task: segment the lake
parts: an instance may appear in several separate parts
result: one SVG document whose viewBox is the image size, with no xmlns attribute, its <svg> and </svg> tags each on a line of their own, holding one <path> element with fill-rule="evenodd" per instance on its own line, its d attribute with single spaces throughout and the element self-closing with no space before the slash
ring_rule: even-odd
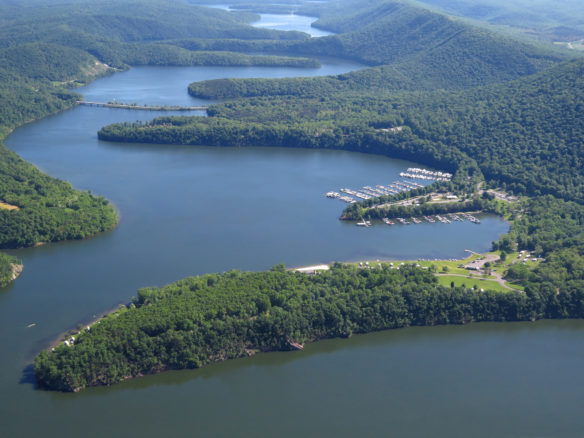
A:
<svg viewBox="0 0 584 438">
<path fill-rule="evenodd" d="M 173 372 L 130 381 L 112 388 L 93 388 L 78 394 L 60 394 L 35 390 L 28 365 L 57 335 L 118 305 L 129 301 L 139 287 L 165 284 L 186 276 L 232 269 L 261 270 L 282 262 L 290 266 L 365 259 L 464 258 L 464 250 L 485 251 L 509 226 L 498 217 L 484 217 L 480 225 L 464 223 L 362 228 L 337 220 L 345 204 L 322 196 L 326 191 L 390 183 L 412 163 L 356 153 L 273 148 L 219 148 L 106 143 L 96 140 L 99 127 L 118 121 L 148 120 L 159 113 L 105 108 L 78 107 L 17 129 L 7 140 L 7 146 L 51 175 L 71 181 L 75 187 L 104 195 L 119 208 L 121 219 L 118 229 L 91 239 L 11 252 L 24 260 L 25 272 L 14 284 L 0 291 L 0 416 L 3 437 L 58 436 L 326 436 L 580 436 L 584 426 L 581 414 L 584 358 L 582 321 L 550 321 L 527 324 L 479 324 L 463 327 L 413 328 L 321 342 L 296 353 L 273 353 L 215 365 L 196 371 Z M 187 96 L 186 87 L 190 81 L 224 77 L 269 77 L 298 76 L 309 71 L 286 68 L 141 67 L 105 78 L 79 90 L 89 100 L 189 105 L 202 102 Z M 323 67 L 310 75 L 339 73 L 360 67 L 354 64 L 324 59 Z"/>
<path fill-rule="evenodd" d="M 308 16 L 298 15 L 294 13 L 294 5 L 290 5 L 290 14 L 268 14 L 266 13 L 260 14 L 260 19 L 250 24 L 255 27 L 262 28 L 267 28 L 284 31 L 297 31 L 304 32 L 314 37 L 332 35 L 333 33 L 328 31 L 322 30 L 311 26 L 311 24 L 317 20 L 317 18 Z M 222 9 L 228 11 L 234 11 L 228 4 L 217 4 L 215 5 L 204 5 L 208 7 Z"/>
</svg>

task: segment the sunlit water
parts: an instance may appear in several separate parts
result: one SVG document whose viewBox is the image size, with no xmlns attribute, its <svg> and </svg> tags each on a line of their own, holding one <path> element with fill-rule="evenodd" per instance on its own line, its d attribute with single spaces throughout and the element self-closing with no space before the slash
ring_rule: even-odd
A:
<svg viewBox="0 0 584 438">
<path fill-rule="evenodd" d="M 263 14 L 259 21 L 252 23 L 253 26 L 262 28 L 261 27 L 284 31 L 295 30 L 301 31 L 309 34 L 313 37 L 318 37 L 330 35 L 333 33 L 310 26 L 317 18 L 298 15 L 292 13 L 285 16 L 273 14 Z"/>
<path fill-rule="evenodd" d="M 252 26 L 260 28 L 267 28 L 284 31 L 297 31 L 304 32 L 314 37 L 318 37 L 330 35 L 334 33 L 310 26 L 318 19 L 315 17 L 296 15 L 294 6 L 290 5 L 290 13 L 285 15 L 281 14 L 261 14 L 261 18 L 258 21 L 251 23 Z M 205 5 L 205 6 L 229 11 L 233 10 L 226 4 L 218 4 L 214 5 Z"/>
</svg>

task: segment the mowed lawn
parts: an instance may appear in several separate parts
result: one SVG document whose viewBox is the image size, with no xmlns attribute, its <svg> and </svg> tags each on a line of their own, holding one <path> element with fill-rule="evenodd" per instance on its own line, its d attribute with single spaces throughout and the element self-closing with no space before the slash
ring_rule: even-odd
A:
<svg viewBox="0 0 584 438">
<path fill-rule="evenodd" d="M 492 280 L 476 278 L 466 278 L 458 276 L 450 275 L 440 275 L 437 276 L 439 284 L 450 287 L 452 282 L 454 282 L 454 286 L 459 287 L 463 285 L 468 288 L 474 288 L 475 285 L 477 289 L 491 290 L 501 292 L 510 292 L 510 289 L 507 289 L 497 282 Z"/>
</svg>

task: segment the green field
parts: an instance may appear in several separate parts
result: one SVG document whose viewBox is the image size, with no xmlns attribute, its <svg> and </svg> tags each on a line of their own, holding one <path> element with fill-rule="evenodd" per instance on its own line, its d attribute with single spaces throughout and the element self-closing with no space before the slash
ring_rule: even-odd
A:
<svg viewBox="0 0 584 438">
<path fill-rule="evenodd" d="M 504 287 L 495 281 L 486 279 L 476 278 L 467 278 L 451 275 L 441 275 L 437 276 L 439 284 L 446 286 L 451 286 L 452 281 L 455 287 L 459 287 L 464 285 L 468 288 L 474 288 L 478 289 L 491 290 L 501 292 L 508 292 L 511 290 Z"/>
</svg>

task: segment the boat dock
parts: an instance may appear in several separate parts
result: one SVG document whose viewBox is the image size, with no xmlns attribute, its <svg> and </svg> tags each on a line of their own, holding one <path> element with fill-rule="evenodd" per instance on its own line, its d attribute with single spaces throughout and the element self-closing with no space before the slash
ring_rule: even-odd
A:
<svg viewBox="0 0 584 438">
<path fill-rule="evenodd" d="M 379 184 L 375 185 L 366 185 L 358 189 L 341 188 L 337 191 L 330 191 L 325 193 L 325 197 L 332 199 L 338 199 L 351 204 L 359 201 L 360 200 L 367 200 L 384 196 L 391 197 L 401 193 L 423 187 L 425 186 L 417 182 L 400 180 L 398 180 L 386 185 Z"/>
<path fill-rule="evenodd" d="M 452 177 L 452 174 L 446 172 L 436 171 L 431 171 L 426 169 L 418 168 L 408 168 L 406 172 L 401 172 L 400 176 L 405 178 L 425 180 L 440 181 L 450 181 Z"/>
<path fill-rule="evenodd" d="M 478 225 L 482 222 L 471 214 L 465 213 L 450 213 L 446 215 L 430 215 L 418 217 L 405 218 L 399 217 L 392 219 L 386 217 L 381 220 L 387 225 L 395 225 L 397 223 L 404 225 L 428 223 L 435 223 L 439 222 L 445 224 L 450 224 L 453 222 L 463 222 L 467 220 Z M 370 221 L 363 220 L 355 225 L 368 227 L 372 225 Z"/>
</svg>

